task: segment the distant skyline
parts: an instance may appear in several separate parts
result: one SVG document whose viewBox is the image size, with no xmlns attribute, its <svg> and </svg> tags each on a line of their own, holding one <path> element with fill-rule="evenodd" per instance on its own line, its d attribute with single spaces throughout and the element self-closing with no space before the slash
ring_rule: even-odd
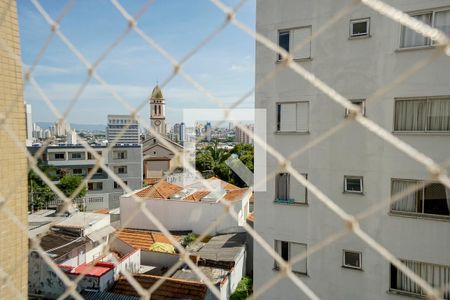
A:
<svg viewBox="0 0 450 300">
<path fill-rule="evenodd" d="M 183 69 L 215 96 L 230 105 L 251 89 L 254 84 L 254 65 L 255 43 L 253 39 L 230 23 L 227 27 L 183 65 Z M 224 14 L 208 0 L 185 1 L 181 0 L 160 1 L 153 3 L 138 23 L 139 27 L 148 34 L 174 57 L 180 59 L 194 48 L 210 33 L 220 26 L 225 18 Z M 121 44 L 115 48 L 96 70 L 122 96 L 134 107 L 146 99 L 157 82 L 162 83 L 172 73 L 172 67 L 169 62 L 140 38 L 135 32 L 131 31 Z M 112 43 L 127 26 L 126 21 L 108 0 L 76 2 L 70 11 L 62 20 L 60 28 L 90 62 L 94 62 Z M 84 66 L 55 35 L 34 73 L 34 77 L 58 109 L 63 112 L 86 76 Z M 106 124 L 106 115 L 111 114 L 127 114 L 125 108 L 93 78 L 67 118 L 70 123 L 93 124 Z M 50 33 L 49 25 L 29 1 L 18 1 L 18 7 L 21 41 L 22 58 L 25 65 L 31 65 Z M 170 126 L 177 122 L 182 122 L 182 108 L 216 108 L 207 98 L 181 77 L 177 75 L 163 90 L 166 101 L 166 117 Z M 29 83 L 25 90 L 25 100 L 32 105 L 33 115 L 33 122 L 56 122 L 56 117 Z M 255 0 L 249 0 L 242 6 L 237 14 L 237 18 L 252 28 L 255 26 Z M 52 18 L 56 18 L 66 3 L 62 1 L 39 1 Z M 130 14 L 135 14 L 146 1 L 121 1 L 121 3 Z M 240 107 L 245 108 L 254 107 L 254 97 L 250 96 Z M 148 120 L 149 108 L 147 104 L 140 112 L 141 118 Z M 237 0 L 223 1 L 230 6 L 237 5 Z"/>
</svg>

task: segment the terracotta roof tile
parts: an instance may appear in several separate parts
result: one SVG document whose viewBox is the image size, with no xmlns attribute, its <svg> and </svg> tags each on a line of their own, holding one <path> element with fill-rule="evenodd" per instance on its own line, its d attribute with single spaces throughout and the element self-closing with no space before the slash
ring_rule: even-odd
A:
<svg viewBox="0 0 450 300">
<path fill-rule="evenodd" d="M 197 191 L 188 196 L 183 199 L 187 201 L 192 201 L 196 202 L 201 201 L 201 199 L 210 193 L 210 191 L 206 191 L 208 190 L 204 191 Z"/>
<path fill-rule="evenodd" d="M 229 201 L 233 201 L 241 199 L 243 195 L 244 195 L 248 192 L 248 188 L 240 188 L 240 189 L 228 191 L 223 198 Z"/>
<path fill-rule="evenodd" d="M 154 231 L 143 230 L 129 229 L 122 229 L 115 232 L 116 236 L 127 243 L 136 248 L 147 250 L 149 250 L 152 245 L 157 242 L 161 243 L 172 244 L 167 237 L 165 237 L 163 233 Z M 177 241 L 181 241 L 181 236 L 172 235 Z"/>
<path fill-rule="evenodd" d="M 200 300 L 204 300 L 208 289 L 205 284 L 198 282 L 164 277 L 164 281 L 158 289 L 152 293 L 151 300 L 183 299 Z M 137 292 L 127 280 L 124 276 L 121 276 L 115 284 L 112 290 L 113 293 L 131 296 L 140 296 Z M 146 275 L 134 275 L 134 279 L 145 289 L 149 289 L 155 282 L 161 278 L 160 276 Z"/>
<path fill-rule="evenodd" d="M 99 209 L 93 212 L 97 213 L 104 214 L 109 214 L 109 210 L 105 208 L 100 208 L 102 209 Z"/>
<path fill-rule="evenodd" d="M 209 181 L 213 181 L 217 180 L 221 182 L 221 184 L 225 190 L 234 190 L 241 189 L 238 186 L 234 185 L 223 180 L 217 177 L 214 176 L 207 179 Z"/>
<path fill-rule="evenodd" d="M 150 185 L 153 185 L 157 183 L 162 179 L 160 178 L 154 177 L 156 178 L 146 178 L 145 177 L 144 182 Z"/>
<path fill-rule="evenodd" d="M 136 196 L 143 198 L 162 199 L 167 199 L 172 195 L 182 190 L 183 190 L 183 188 L 177 185 L 169 183 L 164 180 L 162 180 L 152 186 L 149 186 L 141 190 L 136 193 Z"/>
</svg>

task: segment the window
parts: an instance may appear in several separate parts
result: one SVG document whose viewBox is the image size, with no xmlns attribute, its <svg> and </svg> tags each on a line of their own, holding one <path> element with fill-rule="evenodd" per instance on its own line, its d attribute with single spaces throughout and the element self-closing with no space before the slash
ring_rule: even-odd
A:
<svg viewBox="0 0 450 300">
<path fill-rule="evenodd" d="M 72 159 L 82 159 L 82 154 L 84 153 L 80 152 L 74 152 L 70 153 L 71 160 Z"/>
<path fill-rule="evenodd" d="M 344 176 L 344 192 L 349 193 L 358 193 L 362 194 L 363 192 L 363 177 L 359 176 Z"/>
<path fill-rule="evenodd" d="M 95 159 L 95 158 L 92 153 L 88 152 L 87 155 L 88 159 L 91 160 L 91 159 Z M 100 156 L 102 156 L 102 151 L 97 151 L 97 154 Z"/>
<path fill-rule="evenodd" d="M 284 203 L 288 204 L 299 203 L 307 203 L 307 189 L 300 183 L 295 180 L 291 185 L 290 178 L 290 173 L 281 173 L 276 176 L 275 197 L 275 203 Z M 304 176 L 307 178 L 307 174 L 301 174 Z"/>
<path fill-rule="evenodd" d="M 126 174 L 127 172 L 127 167 L 125 166 L 117 166 L 119 167 L 114 167 L 115 173 L 120 174 Z"/>
<path fill-rule="evenodd" d="M 61 160 L 59 159 L 64 160 L 65 158 L 65 153 L 55 153 L 54 156 L 55 156 L 55 160 Z"/>
<path fill-rule="evenodd" d="M 429 183 L 423 187 L 423 181 L 416 180 L 396 179 L 392 179 L 391 195 L 393 196 L 399 193 L 409 190 L 416 190 L 391 204 L 391 212 L 405 212 L 409 213 L 433 215 L 444 216 L 449 216 L 450 214 L 449 210 L 450 206 L 450 189 L 439 183 Z"/>
<path fill-rule="evenodd" d="M 343 250 L 343 267 L 351 268 L 356 269 L 362 269 L 362 262 L 361 264 L 362 258 L 362 253 L 360 252 L 345 250 Z"/>
<path fill-rule="evenodd" d="M 407 99 L 395 99 L 394 131 L 420 131 L 424 132 L 441 131 L 450 131 L 450 97 L 431 97 Z"/>
<path fill-rule="evenodd" d="M 82 175 L 83 174 L 83 170 L 81 169 L 73 169 L 72 172 L 74 175 Z"/>
<path fill-rule="evenodd" d="M 126 159 L 127 157 L 127 152 L 125 151 L 113 151 L 113 158 L 116 159 Z"/>
<path fill-rule="evenodd" d="M 103 188 L 103 183 L 101 182 L 89 182 L 88 185 L 88 190 L 92 191 L 96 191 L 104 189 Z"/>
<path fill-rule="evenodd" d="M 366 114 L 366 112 L 365 99 L 358 99 L 356 100 L 350 100 L 353 104 L 359 106 L 361 114 L 365 116 Z M 347 109 L 345 109 L 345 117 L 347 118 L 349 115 L 350 111 Z"/>
<path fill-rule="evenodd" d="M 450 266 L 440 265 L 422 262 L 400 259 L 406 266 L 432 286 L 437 288 L 444 287 L 450 283 Z M 421 287 L 393 265 L 391 263 L 390 270 L 390 290 L 404 292 L 411 294 L 415 294 L 423 296 L 427 296 Z M 447 288 L 442 296 L 443 299 L 450 299 L 450 292 Z"/>
<path fill-rule="evenodd" d="M 307 249 L 307 245 L 299 243 L 275 240 L 275 251 L 281 256 L 283 260 L 288 261 L 293 258 L 302 254 L 306 254 Z M 298 273 L 306 275 L 307 273 L 307 259 L 306 257 L 301 260 L 297 262 L 292 265 L 292 271 Z M 279 264 L 275 261 L 274 265 L 275 269 L 279 269 Z"/>
<path fill-rule="evenodd" d="M 444 10 L 434 10 L 415 14 L 410 16 L 428 25 L 443 31 L 446 35 L 450 35 L 450 9 Z M 427 37 L 425 37 L 417 32 L 406 27 L 402 25 L 401 31 L 400 48 L 406 48 L 421 47 L 432 46 L 432 41 Z"/>
<path fill-rule="evenodd" d="M 118 184 L 120 183 L 114 182 L 114 189 L 121 189 L 122 187 Z M 123 181 L 125 185 L 127 185 L 127 181 Z"/>
<path fill-rule="evenodd" d="M 350 36 L 351 38 L 362 37 L 369 37 L 370 35 L 370 18 L 366 18 L 362 19 L 350 20 Z"/>
<path fill-rule="evenodd" d="M 291 54 L 294 59 L 307 59 L 311 57 L 311 42 L 309 41 L 304 45 L 305 41 L 311 37 L 312 28 L 313 27 L 309 26 L 291 29 L 281 30 L 278 33 L 278 43 L 280 47 L 284 49 Z M 282 59 L 281 55 L 278 55 L 278 60 Z M 303 46 L 299 49 L 301 44 Z"/>
<path fill-rule="evenodd" d="M 277 103 L 277 132 L 308 132 L 309 114 L 309 102 L 292 102 L 288 103 Z"/>
</svg>

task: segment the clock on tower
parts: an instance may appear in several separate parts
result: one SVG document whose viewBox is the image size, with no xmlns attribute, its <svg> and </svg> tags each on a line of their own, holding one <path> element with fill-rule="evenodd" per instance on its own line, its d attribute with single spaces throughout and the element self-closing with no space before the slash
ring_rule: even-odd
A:
<svg viewBox="0 0 450 300">
<path fill-rule="evenodd" d="M 152 92 L 150 100 L 150 123 L 153 129 L 160 134 L 166 136 L 165 127 L 166 129 L 165 122 L 165 100 L 159 85 L 156 85 Z"/>
</svg>

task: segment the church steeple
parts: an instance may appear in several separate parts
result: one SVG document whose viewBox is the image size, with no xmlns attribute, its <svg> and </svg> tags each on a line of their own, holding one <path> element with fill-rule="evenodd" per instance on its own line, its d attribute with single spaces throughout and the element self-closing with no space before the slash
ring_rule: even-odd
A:
<svg viewBox="0 0 450 300">
<path fill-rule="evenodd" d="M 165 112 L 165 100 L 162 93 L 161 89 L 158 84 L 154 88 L 150 100 L 150 122 L 151 126 L 155 131 L 164 136 L 166 135 Z"/>
</svg>

